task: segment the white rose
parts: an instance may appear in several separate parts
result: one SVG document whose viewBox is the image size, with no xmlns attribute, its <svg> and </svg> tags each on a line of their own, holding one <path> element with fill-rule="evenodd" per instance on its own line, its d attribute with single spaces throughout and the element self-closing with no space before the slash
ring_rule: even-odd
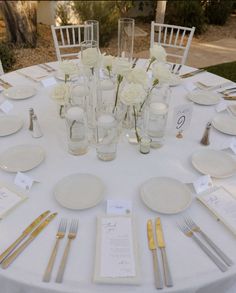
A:
<svg viewBox="0 0 236 293">
<path fill-rule="evenodd" d="M 141 103 L 144 101 L 146 94 L 146 93 L 142 85 L 141 84 L 131 83 L 127 83 L 123 89 L 120 95 L 120 99 L 124 104 L 129 106 L 132 105 Z"/>
<path fill-rule="evenodd" d="M 67 83 L 61 83 L 63 84 L 58 84 L 54 89 L 52 93 L 52 98 L 56 100 L 59 104 L 63 105 L 68 102 L 71 96 L 71 88 L 69 84 Z"/>
<path fill-rule="evenodd" d="M 155 58 L 156 60 L 157 61 L 162 62 L 166 62 L 166 57 L 167 55 L 165 49 L 161 46 L 157 44 L 154 44 L 152 48 L 150 48 L 150 58 Z"/>
<path fill-rule="evenodd" d="M 68 60 L 65 60 L 59 63 L 59 69 L 66 75 L 74 75 L 78 73 L 78 69 L 76 64 Z"/>
<path fill-rule="evenodd" d="M 116 58 L 113 60 L 112 67 L 112 71 L 117 75 L 126 76 L 131 69 L 131 64 L 126 60 L 118 58 Z"/>
<path fill-rule="evenodd" d="M 111 55 L 103 55 L 102 58 L 102 63 L 104 68 L 110 67 L 111 68 L 112 68 L 112 64 L 115 57 L 114 57 Z"/>
<path fill-rule="evenodd" d="M 147 86 L 148 80 L 146 70 L 142 68 L 134 68 L 129 72 L 128 73 L 126 77 L 129 82 L 140 84 L 144 86 L 144 87 Z"/>
<path fill-rule="evenodd" d="M 93 67 L 98 67 L 100 63 L 101 59 L 101 55 L 100 54 L 96 48 L 87 48 L 82 52 L 82 56 L 81 60 L 83 64 L 84 65 L 92 68 Z"/>
<path fill-rule="evenodd" d="M 162 63 L 159 63 L 154 66 L 152 70 L 153 76 L 154 78 L 159 80 L 161 84 L 162 83 L 169 82 L 172 77 L 172 74 L 166 64 Z"/>
</svg>

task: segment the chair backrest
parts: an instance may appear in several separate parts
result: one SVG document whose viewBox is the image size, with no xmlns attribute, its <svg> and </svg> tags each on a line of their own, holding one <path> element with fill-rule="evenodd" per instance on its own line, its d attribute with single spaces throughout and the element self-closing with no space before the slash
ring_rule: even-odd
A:
<svg viewBox="0 0 236 293">
<path fill-rule="evenodd" d="M 154 43 L 157 43 L 162 46 L 167 50 L 167 55 L 172 57 L 179 58 L 181 64 L 185 64 L 193 36 L 195 31 L 195 27 L 189 28 L 180 26 L 165 24 L 156 23 L 152 20 L 151 27 L 150 47 L 153 47 Z M 175 53 L 171 53 L 172 50 Z"/>
<path fill-rule="evenodd" d="M 4 69 L 3 68 L 1 58 L 0 61 L 0 75 L 3 75 L 4 73 Z"/>
<path fill-rule="evenodd" d="M 92 25 L 84 24 L 80 24 L 82 25 L 71 25 L 59 26 L 51 25 L 51 27 L 57 58 L 60 62 L 63 59 L 73 58 L 78 56 L 80 45 L 84 40 L 85 42 L 86 37 L 88 35 L 88 30 L 93 30 L 93 29 Z M 92 33 L 91 33 L 92 36 L 94 34 Z"/>
</svg>

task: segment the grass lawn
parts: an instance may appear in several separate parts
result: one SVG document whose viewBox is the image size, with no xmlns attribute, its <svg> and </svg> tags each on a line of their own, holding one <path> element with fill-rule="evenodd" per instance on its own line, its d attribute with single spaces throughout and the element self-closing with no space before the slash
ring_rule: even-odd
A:
<svg viewBox="0 0 236 293">
<path fill-rule="evenodd" d="M 236 61 L 233 62 L 225 63 L 217 65 L 207 67 L 203 68 L 207 70 L 207 71 L 212 73 L 223 77 L 232 81 L 236 82 Z"/>
</svg>

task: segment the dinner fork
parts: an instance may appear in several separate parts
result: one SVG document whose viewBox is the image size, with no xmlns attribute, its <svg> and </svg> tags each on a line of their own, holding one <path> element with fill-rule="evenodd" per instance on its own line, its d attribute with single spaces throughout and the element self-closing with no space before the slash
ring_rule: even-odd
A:
<svg viewBox="0 0 236 293">
<path fill-rule="evenodd" d="M 135 67 L 139 58 L 138 57 L 136 58 L 135 59 L 132 65 L 132 68 L 136 68 Z"/>
<path fill-rule="evenodd" d="M 78 221 L 77 219 L 73 219 L 71 222 L 69 231 L 68 236 L 68 240 L 63 254 L 59 268 L 56 279 L 57 284 L 62 282 L 65 269 L 65 268 L 67 261 L 70 248 L 71 242 L 72 240 L 76 238 L 78 227 Z"/>
<path fill-rule="evenodd" d="M 177 224 L 177 225 L 181 232 L 182 232 L 188 237 L 192 238 L 205 253 L 216 265 L 222 272 L 224 272 L 228 270 L 228 267 L 216 256 L 211 252 L 208 248 L 194 233 L 186 224 L 182 223 L 183 224 Z"/>
<path fill-rule="evenodd" d="M 180 64 L 175 73 L 177 75 L 178 75 L 182 67 L 182 64 Z"/>
<path fill-rule="evenodd" d="M 231 259 L 227 256 L 225 254 L 212 240 L 208 237 L 194 221 L 188 216 L 184 218 L 185 222 L 190 229 L 194 232 L 196 232 L 200 234 L 203 238 L 209 245 L 218 255 L 225 263 L 229 266 L 233 265 L 233 263 Z"/>
<path fill-rule="evenodd" d="M 174 63 L 171 68 L 171 73 L 174 73 L 174 70 L 177 64 Z"/>
<path fill-rule="evenodd" d="M 43 280 L 43 282 L 49 282 L 50 280 L 52 271 L 55 261 L 59 245 L 59 241 L 64 238 L 66 231 L 67 224 L 67 220 L 65 219 L 61 219 L 56 236 L 56 241 L 54 245 L 53 249 L 50 256 L 48 264 L 44 273 Z"/>
</svg>

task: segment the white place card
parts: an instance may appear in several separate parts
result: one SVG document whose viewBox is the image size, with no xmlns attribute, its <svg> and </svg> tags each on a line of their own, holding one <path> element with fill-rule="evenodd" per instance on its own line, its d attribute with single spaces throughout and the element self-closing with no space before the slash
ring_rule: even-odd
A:
<svg viewBox="0 0 236 293">
<path fill-rule="evenodd" d="M 234 152 L 235 155 L 236 153 L 236 137 L 233 137 L 230 142 L 230 147 L 229 145 L 230 149 Z"/>
<path fill-rule="evenodd" d="M 34 179 L 33 179 L 29 176 L 21 172 L 17 172 L 16 176 L 15 177 L 14 182 L 17 186 L 21 187 L 26 190 L 30 190 L 34 182 Z"/>
<path fill-rule="evenodd" d="M 191 92 L 195 90 L 196 88 L 197 90 L 197 86 L 192 82 L 188 81 L 184 81 L 183 86 L 188 92 Z"/>
<path fill-rule="evenodd" d="M 20 203 L 26 199 L 27 197 L 20 192 L 19 192 L 14 188 L 9 187 L 7 184 L 2 184 L 1 182 L 0 187 L 0 217 L 1 219 L 6 215 L 14 208 Z"/>
<path fill-rule="evenodd" d="M 132 204 L 131 200 L 107 200 L 107 214 L 122 215 L 124 215 L 131 214 L 132 210 Z"/>
<path fill-rule="evenodd" d="M 102 219 L 101 226 L 101 277 L 131 277 L 135 276 L 135 261 L 133 248 L 132 227 L 131 219 L 124 217 L 113 217 Z"/>
<path fill-rule="evenodd" d="M 221 112 L 227 109 L 228 105 L 228 102 L 226 100 L 222 99 L 220 102 L 220 103 L 217 104 L 215 108 L 217 112 Z"/>
<path fill-rule="evenodd" d="M 211 177 L 208 175 L 203 175 L 196 179 L 193 183 L 194 188 L 197 194 L 202 193 L 202 192 L 207 190 L 213 187 L 213 183 Z"/>
<path fill-rule="evenodd" d="M 193 103 L 189 103 L 185 104 L 179 105 L 175 107 L 174 108 L 173 121 L 173 125 L 174 129 L 178 132 L 181 132 L 187 129 L 190 125 L 192 117 L 193 107 Z"/>
<path fill-rule="evenodd" d="M 57 84 L 57 79 L 56 81 L 55 77 L 47 77 L 49 78 L 45 78 L 41 80 L 41 84 L 44 85 L 42 86 L 46 88 L 54 85 Z"/>
<path fill-rule="evenodd" d="M 6 100 L 6 101 L 3 102 L 0 106 L 0 108 L 3 112 L 7 114 L 8 113 L 13 109 L 13 104 L 10 102 Z"/>
<path fill-rule="evenodd" d="M 216 217 L 220 220 L 236 235 L 236 198 L 228 191 L 223 187 L 216 187 L 209 191 L 210 192 L 205 192 L 197 197 L 210 211 L 214 213 Z"/>
</svg>

